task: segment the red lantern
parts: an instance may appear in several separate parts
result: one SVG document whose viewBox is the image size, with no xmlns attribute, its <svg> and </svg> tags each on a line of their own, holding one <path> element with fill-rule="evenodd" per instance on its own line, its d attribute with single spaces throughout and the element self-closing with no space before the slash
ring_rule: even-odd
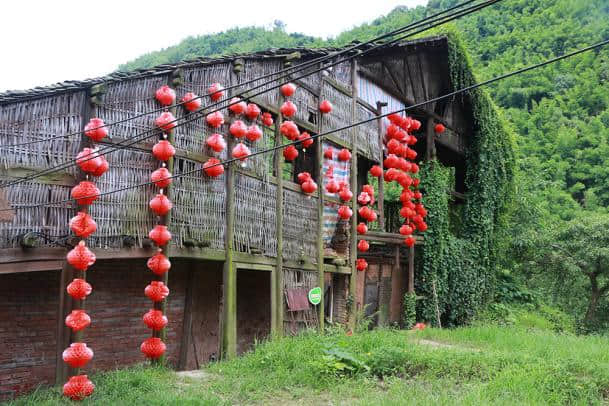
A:
<svg viewBox="0 0 609 406">
<path fill-rule="evenodd" d="M 290 145 L 283 149 L 283 155 L 286 161 L 292 161 L 297 158 L 298 154 L 299 154 L 297 149 L 296 149 L 294 145 Z"/>
<path fill-rule="evenodd" d="M 104 155 L 100 156 L 101 163 L 95 170 L 91 172 L 91 175 L 97 177 L 102 176 L 109 168 L 109 164 L 107 160 Z"/>
<path fill-rule="evenodd" d="M 413 327 L 413 330 L 417 330 L 421 331 L 425 329 L 426 328 L 426 324 L 424 323 L 418 322 L 420 323 L 416 323 Z"/>
<path fill-rule="evenodd" d="M 240 138 L 245 136 L 247 132 L 247 127 L 244 122 L 240 120 L 236 120 L 231 124 L 229 128 L 229 132 L 236 138 Z"/>
<path fill-rule="evenodd" d="M 363 239 L 358 242 L 357 247 L 358 251 L 365 252 L 367 252 L 369 249 L 369 244 L 365 239 L 364 241 Z"/>
<path fill-rule="evenodd" d="M 78 300 L 82 300 L 86 298 L 92 291 L 91 285 L 84 280 L 80 278 L 76 278 L 68 285 L 66 289 L 68 294 L 73 298 Z"/>
<path fill-rule="evenodd" d="M 98 167 L 102 164 L 102 160 L 96 150 L 91 148 L 83 148 L 82 152 L 79 152 L 76 158 L 76 163 L 80 168 L 83 172 L 90 173 L 96 171 Z"/>
<path fill-rule="evenodd" d="M 414 210 L 411 209 L 407 207 L 402 207 L 399 212 L 400 216 L 406 219 L 412 218 L 415 214 Z"/>
<path fill-rule="evenodd" d="M 66 258 L 68 263 L 78 270 L 86 271 L 88 267 L 94 264 L 96 260 L 95 254 L 86 247 L 84 241 L 80 241 L 79 244 L 70 251 L 68 253 Z"/>
<path fill-rule="evenodd" d="M 161 310 L 156 310 L 152 309 L 143 315 L 143 320 L 147 327 L 153 330 L 158 331 L 164 328 L 168 324 L 168 320 Z"/>
<path fill-rule="evenodd" d="M 416 120 L 412 120 L 411 125 L 411 129 L 414 131 L 416 131 L 420 129 L 421 125 L 420 121 Z"/>
<path fill-rule="evenodd" d="M 371 198 L 369 194 L 365 192 L 361 192 L 359 196 L 358 197 L 358 203 L 362 205 L 366 205 L 370 203 L 371 199 Z"/>
<path fill-rule="evenodd" d="M 280 90 L 281 92 L 284 97 L 290 97 L 294 94 L 296 90 L 296 86 L 294 84 L 290 83 L 286 83 L 280 87 Z"/>
<path fill-rule="evenodd" d="M 201 98 L 195 94 L 191 92 L 187 92 L 181 100 L 182 103 L 184 107 L 187 111 L 192 112 L 197 111 L 201 106 Z"/>
<path fill-rule="evenodd" d="M 210 158 L 203 164 L 203 168 L 206 174 L 211 177 L 217 177 L 223 174 L 224 172 L 224 166 L 222 165 L 220 160 L 215 158 Z"/>
<path fill-rule="evenodd" d="M 157 194 L 154 198 L 150 200 L 149 205 L 150 209 L 156 214 L 160 216 L 166 215 L 172 208 L 172 202 L 163 194 Z"/>
<path fill-rule="evenodd" d="M 341 219 L 345 220 L 350 219 L 353 213 L 352 210 L 348 206 L 342 205 L 341 205 L 338 210 L 338 215 Z"/>
<path fill-rule="evenodd" d="M 413 180 L 413 185 L 414 187 L 418 187 L 420 183 L 420 179 L 416 178 L 414 179 Z"/>
<path fill-rule="evenodd" d="M 392 113 L 388 115 L 387 118 L 391 123 L 395 125 L 399 125 L 400 124 L 402 120 L 402 116 L 398 113 Z"/>
<path fill-rule="evenodd" d="M 206 116 L 206 122 L 213 128 L 218 128 L 224 124 L 224 119 L 223 114 L 219 111 L 214 111 L 216 112 L 211 113 Z"/>
<path fill-rule="evenodd" d="M 383 172 L 381 167 L 378 165 L 373 165 L 370 170 L 370 174 L 375 177 L 378 177 L 382 176 Z"/>
<path fill-rule="evenodd" d="M 422 198 L 422 193 L 418 191 L 415 191 L 413 194 L 413 198 L 417 200 L 421 200 Z"/>
<path fill-rule="evenodd" d="M 366 224 L 362 222 L 360 222 L 357 226 L 357 233 L 362 235 L 367 233 L 368 232 L 368 228 Z"/>
<path fill-rule="evenodd" d="M 399 164 L 399 158 L 394 154 L 389 154 L 383 163 L 386 168 L 397 168 L 397 167 Z"/>
<path fill-rule="evenodd" d="M 289 101 L 285 101 L 280 108 L 280 110 L 281 114 L 285 117 L 291 117 L 295 115 L 297 111 L 297 107 L 296 106 L 293 102 Z"/>
<path fill-rule="evenodd" d="M 167 161 L 175 155 L 175 149 L 168 140 L 162 140 L 158 142 L 153 146 L 152 152 L 156 159 L 160 161 Z"/>
<path fill-rule="evenodd" d="M 267 112 L 266 112 L 262 114 L 262 118 L 261 119 L 263 124 L 268 127 L 272 126 L 274 122 L 271 114 Z"/>
<path fill-rule="evenodd" d="M 393 124 L 391 124 L 387 127 L 386 131 L 387 137 L 391 139 L 396 138 L 396 136 L 400 130 L 400 129 L 397 125 Z"/>
<path fill-rule="evenodd" d="M 162 131 L 166 132 L 170 132 L 177 126 L 175 118 L 171 112 L 164 112 L 159 115 L 155 121 L 155 123 Z"/>
<path fill-rule="evenodd" d="M 358 258 L 356 262 L 356 269 L 359 271 L 364 271 L 368 266 L 368 264 L 366 260 L 362 258 Z"/>
<path fill-rule="evenodd" d="M 91 118 L 84 128 L 85 135 L 91 139 L 96 142 L 100 141 L 108 135 L 108 130 L 104 123 L 103 119 L 97 118 Z"/>
<path fill-rule="evenodd" d="M 328 100 L 324 100 L 320 103 L 319 108 L 320 112 L 324 114 L 330 113 L 332 110 L 332 105 Z"/>
<path fill-rule="evenodd" d="M 301 184 L 301 188 L 304 193 L 306 194 L 310 194 L 314 193 L 317 189 L 317 184 L 311 179 L 307 180 Z"/>
<path fill-rule="evenodd" d="M 236 159 L 238 159 L 244 162 L 251 153 L 249 149 L 246 145 L 242 143 L 239 143 L 233 148 L 232 153 L 232 157 Z"/>
<path fill-rule="evenodd" d="M 251 120 L 255 120 L 261 112 L 259 107 L 256 104 L 250 103 L 246 105 L 245 115 Z"/>
<path fill-rule="evenodd" d="M 358 211 L 359 215 L 367 221 L 369 222 L 373 222 L 377 220 L 377 215 L 375 211 L 368 206 L 362 206 Z"/>
<path fill-rule="evenodd" d="M 403 235 L 411 235 L 413 232 L 414 231 L 412 227 L 406 224 L 405 224 L 401 226 L 399 230 L 399 233 Z"/>
<path fill-rule="evenodd" d="M 63 387 L 63 394 L 71 399 L 80 401 L 89 396 L 94 392 L 95 386 L 88 378 L 87 375 L 79 375 L 75 376 L 71 376 L 68 381 Z"/>
<path fill-rule="evenodd" d="M 444 133 L 445 129 L 445 126 L 443 124 L 439 123 L 435 125 L 434 129 L 435 133 L 439 134 Z"/>
<path fill-rule="evenodd" d="M 82 238 L 86 238 L 95 232 L 97 228 L 97 225 L 90 215 L 84 212 L 78 212 L 77 215 L 72 218 L 69 223 L 69 228 L 73 231 L 75 235 Z"/>
<path fill-rule="evenodd" d="M 224 95 L 224 87 L 219 83 L 213 83 L 208 89 L 208 93 L 210 96 L 211 100 L 215 102 L 221 99 Z"/>
<path fill-rule="evenodd" d="M 394 139 L 390 139 L 387 143 L 387 149 L 390 154 L 399 154 L 401 150 L 402 145 L 398 140 Z"/>
<path fill-rule="evenodd" d="M 209 148 L 218 153 L 222 151 L 226 148 L 226 143 L 224 139 L 221 134 L 219 134 L 215 133 L 211 135 L 206 139 L 206 144 L 207 144 Z"/>
<path fill-rule="evenodd" d="M 406 246 L 410 248 L 410 247 L 414 246 L 416 241 L 414 237 L 413 236 L 409 236 L 405 238 L 404 242 Z"/>
<path fill-rule="evenodd" d="M 149 359 L 157 359 L 165 353 L 166 347 L 165 343 L 161 339 L 157 337 L 151 337 L 143 341 L 140 348 L 141 352 Z"/>
<path fill-rule="evenodd" d="M 151 173 L 151 180 L 154 184 L 160 188 L 165 188 L 172 183 L 171 173 L 165 167 L 161 167 Z"/>
<path fill-rule="evenodd" d="M 332 147 L 328 147 L 324 152 L 324 158 L 329 159 L 333 159 L 333 149 Z"/>
<path fill-rule="evenodd" d="M 151 281 L 149 285 L 145 289 L 145 294 L 148 298 L 154 302 L 158 302 L 164 300 L 169 294 L 169 290 L 167 286 L 161 281 Z"/>
<path fill-rule="evenodd" d="M 427 211 L 423 205 L 421 204 L 417 204 L 415 208 L 416 212 L 422 217 L 426 217 L 427 213 Z"/>
<path fill-rule="evenodd" d="M 159 246 L 164 246 L 167 242 L 171 240 L 172 237 L 170 232 L 168 231 L 167 226 L 163 225 L 156 225 L 149 233 L 149 238 L 153 241 Z"/>
<path fill-rule="evenodd" d="M 70 328 L 75 332 L 82 330 L 90 325 L 91 319 L 89 315 L 84 311 L 86 310 L 72 310 L 70 314 L 69 313 L 65 320 L 65 325 Z"/>
<path fill-rule="evenodd" d="M 369 196 L 370 194 L 371 200 L 374 196 L 374 189 L 372 185 L 367 184 L 362 186 L 362 191 L 367 193 Z"/>
<path fill-rule="evenodd" d="M 339 197 L 341 200 L 346 202 L 351 200 L 353 196 L 353 193 L 346 187 L 344 187 L 340 189 L 339 193 Z"/>
<path fill-rule="evenodd" d="M 62 357 L 64 361 L 72 368 L 81 368 L 85 366 L 93 357 L 93 351 L 87 347 L 86 343 L 78 342 L 70 344 L 70 347 L 63 351 Z"/>
<path fill-rule="evenodd" d="M 417 229 L 422 232 L 425 232 L 428 228 L 427 224 L 424 222 L 419 222 L 417 225 Z"/>
<path fill-rule="evenodd" d="M 230 100 L 228 109 L 235 115 L 239 115 L 244 113 L 246 109 L 246 103 L 238 98 L 236 97 L 235 97 Z"/>
<path fill-rule="evenodd" d="M 339 183 L 336 180 L 332 179 L 328 181 L 328 182 L 326 185 L 326 190 L 329 194 L 333 194 L 338 192 L 340 189 Z"/>
<path fill-rule="evenodd" d="M 246 137 L 249 141 L 254 142 L 255 142 L 261 138 L 263 134 L 261 129 L 255 123 L 247 128 Z"/>
<path fill-rule="evenodd" d="M 297 175 L 297 177 L 298 183 L 301 184 L 307 181 L 312 180 L 312 178 L 309 172 L 302 172 Z"/>
<path fill-rule="evenodd" d="M 176 95 L 175 91 L 168 86 L 164 85 L 155 91 L 155 96 L 156 100 L 163 106 L 168 106 L 174 104 L 176 99 Z"/>
<path fill-rule="evenodd" d="M 282 135 L 291 140 L 296 140 L 298 137 L 300 133 L 298 129 L 298 128 L 294 122 L 287 120 L 289 121 L 284 121 L 280 126 L 280 131 Z"/>
<path fill-rule="evenodd" d="M 411 160 L 414 160 L 417 156 L 417 152 L 414 150 L 409 148 L 406 152 L 406 157 Z"/>
<path fill-rule="evenodd" d="M 78 185 L 74 186 L 71 191 L 71 195 L 72 199 L 76 200 L 79 205 L 84 206 L 92 204 L 99 196 L 100 192 L 93 182 L 87 181 L 81 181 Z"/>
<path fill-rule="evenodd" d="M 411 167 L 410 171 L 414 174 L 418 173 L 419 171 L 419 167 L 416 163 L 412 163 L 411 166 Z"/>
<path fill-rule="evenodd" d="M 340 150 L 337 156 L 340 161 L 349 161 L 351 158 L 351 154 L 349 150 L 345 148 L 344 148 Z"/>
<path fill-rule="evenodd" d="M 167 272 L 171 268 L 171 264 L 168 258 L 167 258 L 163 253 L 159 252 L 148 259 L 147 264 L 148 268 L 155 274 L 160 276 Z"/>
<path fill-rule="evenodd" d="M 301 144 L 303 148 L 303 150 L 312 146 L 314 142 L 314 141 L 309 133 L 305 132 L 303 132 L 298 138 L 301 142 Z"/>
</svg>

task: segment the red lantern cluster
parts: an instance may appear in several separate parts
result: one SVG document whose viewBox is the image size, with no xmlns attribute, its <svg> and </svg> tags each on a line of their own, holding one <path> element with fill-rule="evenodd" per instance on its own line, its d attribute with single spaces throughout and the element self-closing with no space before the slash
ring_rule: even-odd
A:
<svg viewBox="0 0 609 406">
<path fill-rule="evenodd" d="M 79 152 L 76 158 L 76 163 L 85 175 L 85 179 L 71 189 L 71 196 L 80 206 L 78 213 L 69 222 L 69 228 L 78 237 L 82 239 L 75 247 L 68 252 L 66 258 L 67 262 L 74 270 L 76 277 L 66 287 L 66 291 L 74 300 L 74 305 L 71 311 L 65 318 L 65 325 L 73 331 L 75 340 L 63 353 L 63 361 L 73 368 L 79 369 L 85 366 L 93 357 L 93 352 L 81 338 L 81 332 L 91 324 L 91 318 L 83 308 L 84 300 L 92 291 L 92 287 L 85 279 L 86 272 L 96 261 L 96 256 L 86 245 L 85 239 L 97 231 L 97 224 L 88 212 L 88 207 L 99 198 L 100 192 L 95 183 L 89 180 L 91 176 L 100 177 L 109 169 L 109 164 L 104 155 L 99 154 L 93 143 L 100 141 L 108 135 L 108 130 L 101 119 L 93 117 L 85 127 L 84 132 L 89 139 L 90 145 Z M 64 395 L 74 400 L 81 400 L 93 393 L 95 385 L 84 375 L 78 374 L 69 378 L 63 389 Z"/>
<path fill-rule="evenodd" d="M 159 168 L 151 173 L 151 182 L 159 188 L 158 193 L 149 201 L 149 206 L 154 215 L 158 216 L 159 222 L 149 233 L 149 238 L 159 247 L 157 253 L 148 259 L 147 266 L 157 279 L 164 278 L 172 265 L 164 252 L 164 248 L 172 238 L 171 234 L 165 225 L 163 217 L 169 214 L 174 206 L 165 192 L 172 182 L 172 175 L 168 168 L 168 161 L 172 159 L 175 154 L 175 149 L 170 140 L 171 129 L 160 126 L 162 132 L 157 143 L 153 148 L 152 153 L 160 164 Z M 154 303 L 154 308 L 143 316 L 147 326 L 153 330 L 152 337 L 145 340 L 141 346 L 142 351 L 146 357 L 157 359 L 164 353 L 165 345 L 156 335 L 167 325 L 168 321 L 161 309 L 162 303 L 169 294 L 169 290 L 162 280 L 154 280 L 145 288 L 145 295 Z M 184 108 L 190 112 L 199 110 L 201 105 L 200 98 L 192 93 L 187 93 L 182 99 Z M 219 112 L 209 114 L 206 118 L 207 123 L 215 128 L 220 127 L 224 122 L 224 116 Z M 207 138 L 206 143 L 212 148 L 224 149 L 222 136 L 215 134 Z M 223 89 L 221 85 L 213 84 L 208 91 L 210 98 L 215 101 L 223 97 Z M 150 340 L 161 342 L 156 346 L 163 349 L 156 352 L 154 357 L 150 357 L 144 349 L 146 344 Z"/>
<path fill-rule="evenodd" d="M 391 125 L 387 126 L 385 143 L 388 154 L 383 163 L 385 169 L 384 178 L 385 182 L 397 182 L 402 188 L 400 199 L 402 206 L 399 215 L 404 218 L 404 222 L 399 231 L 404 237 L 404 244 L 409 248 L 415 245 L 416 239 L 413 234 L 417 231 L 423 232 L 428 228 L 424 220 L 427 212 L 422 203 L 422 193 L 418 190 L 419 179 L 413 176 L 419 171 L 418 165 L 413 161 L 418 154 L 411 147 L 416 144 L 417 138 L 411 133 L 421 128 L 421 123 L 417 120 L 397 114 L 392 114 L 388 116 Z M 444 125 L 438 124 L 435 129 L 438 134 L 444 131 Z M 374 168 L 374 175 L 379 174 L 379 170 Z"/>
</svg>

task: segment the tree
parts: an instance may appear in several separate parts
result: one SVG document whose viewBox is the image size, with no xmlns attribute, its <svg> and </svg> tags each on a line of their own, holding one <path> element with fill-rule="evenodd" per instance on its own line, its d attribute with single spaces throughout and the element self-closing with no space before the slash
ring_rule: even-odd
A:
<svg viewBox="0 0 609 406">
<path fill-rule="evenodd" d="M 587 308 L 583 320 L 583 326 L 588 330 L 593 330 L 597 328 L 599 320 L 597 311 L 602 300 L 607 298 L 609 291 L 609 215 L 587 213 L 571 221 L 554 235 L 554 242 L 550 244 L 551 249 L 546 253 L 546 260 L 562 274 L 556 276 L 563 279 L 563 283 L 571 285 L 578 285 L 580 279 L 587 291 Z M 571 293 L 576 294 L 575 290 Z"/>
</svg>

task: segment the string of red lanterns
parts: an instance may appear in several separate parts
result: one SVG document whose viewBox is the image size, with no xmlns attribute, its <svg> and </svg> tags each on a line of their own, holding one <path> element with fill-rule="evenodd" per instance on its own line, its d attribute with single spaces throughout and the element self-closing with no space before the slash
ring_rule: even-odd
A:
<svg viewBox="0 0 609 406">
<path fill-rule="evenodd" d="M 69 347 L 64 350 L 62 357 L 65 363 L 72 368 L 76 369 L 76 374 L 70 377 L 63 387 L 63 394 L 73 400 L 81 400 L 89 396 L 94 392 L 95 386 L 87 376 L 79 373 L 79 369 L 87 365 L 94 355 L 94 351 L 81 341 L 82 331 L 90 325 L 91 319 L 84 309 L 83 302 L 92 291 L 92 287 L 84 278 L 85 272 L 96 262 L 96 256 L 86 245 L 85 240 L 97 230 L 97 225 L 93 218 L 88 214 L 88 208 L 99 196 L 100 192 L 95 183 L 89 180 L 91 176 L 96 177 L 102 176 L 110 167 L 104 155 L 99 155 L 96 148 L 85 147 L 77 154 L 76 162 L 85 175 L 85 179 L 71 189 L 71 196 L 80 206 L 78 213 L 69 222 L 70 230 L 82 240 L 66 255 L 66 260 L 78 273 L 82 273 L 81 277 L 75 278 L 67 285 L 66 291 L 75 301 L 74 308 L 65 320 L 65 325 L 71 329 L 77 341 L 71 343 Z M 91 143 L 98 142 L 107 136 L 108 131 L 101 119 L 97 118 L 92 118 L 85 127 L 84 132 L 89 139 Z"/>
</svg>

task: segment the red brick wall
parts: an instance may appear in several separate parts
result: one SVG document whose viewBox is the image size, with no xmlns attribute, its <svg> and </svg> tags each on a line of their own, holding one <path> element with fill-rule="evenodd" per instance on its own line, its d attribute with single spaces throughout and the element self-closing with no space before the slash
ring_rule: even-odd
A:
<svg viewBox="0 0 609 406">
<path fill-rule="evenodd" d="M 105 370 L 136 363 L 146 360 L 139 349 L 142 340 L 151 336 L 151 330 L 146 327 L 142 320 L 143 314 L 152 308 L 152 303 L 144 294 L 144 290 L 154 275 L 146 267 L 146 260 L 99 262 L 91 269 L 87 271 L 87 280 L 93 287 L 93 291 L 86 301 L 86 308 L 93 321 L 85 331 L 85 342 L 94 350 L 95 355 L 90 364 L 86 366 L 87 371 L 100 369 Z M 167 359 L 170 364 L 176 366 L 179 355 L 182 330 L 187 265 L 173 260 L 168 283 L 170 291 L 167 304 L 166 314 L 169 320 L 167 328 Z"/>
<path fill-rule="evenodd" d="M 59 271 L 49 271 L 0 275 L 0 399 L 10 398 L 19 393 L 30 391 L 38 385 L 54 384 L 56 357 L 56 347 Z"/>
</svg>

